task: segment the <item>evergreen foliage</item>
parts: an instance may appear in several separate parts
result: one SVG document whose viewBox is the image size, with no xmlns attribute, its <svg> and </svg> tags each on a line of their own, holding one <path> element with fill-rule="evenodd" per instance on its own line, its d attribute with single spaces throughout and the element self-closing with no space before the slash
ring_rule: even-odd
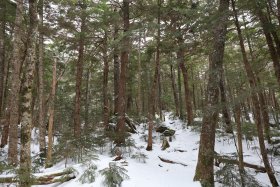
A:
<svg viewBox="0 0 280 187">
<path fill-rule="evenodd" d="M 137 160 L 137 161 L 142 163 L 146 163 L 146 159 L 148 158 L 147 155 L 139 151 L 139 152 L 134 153 L 131 157 L 133 159 Z"/>
<path fill-rule="evenodd" d="M 242 187 L 242 182 L 243 184 L 243 186 L 261 187 L 262 186 L 258 181 L 257 182 L 253 176 L 246 172 L 245 171 L 240 173 L 240 172 L 236 166 L 231 164 L 225 164 L 222 168 L 217 171 L 216 170 L 215 176 L 216 174 L 216 180 L 224 186 L 231 187 Z M 242 174 L 242 179 L 241 177 Z"/>
<path fill-rule="evenodd" d="M 129 179 L 129 176 L 125 173 L 128 171 L 124 168 L 120 166 L 117 166 L 117 164 L 113 162 L 110 162 L 108 168 L 105 168 L 99 171 L 104 177 L 104 179 L 103 183 L 105 187 L 120 187 L 122 182 L 127 179 Z"/>
<path fill-rule="evenodd" d="M 91 163 L 92 164 L 89 164 L 87 168 L 84 172 L 79 179 L 79 180 L 82 184 L 87 183 L 93 183 L 95 181 L 96 175 L 97 166 Z"/>
</svg>

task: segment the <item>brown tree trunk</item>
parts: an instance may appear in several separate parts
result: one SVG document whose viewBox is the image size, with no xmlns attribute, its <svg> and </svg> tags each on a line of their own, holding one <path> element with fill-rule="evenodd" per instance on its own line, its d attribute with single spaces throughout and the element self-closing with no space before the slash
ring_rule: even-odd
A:
<svg viewBox="0 0 280 187">
<path fill-rule="evenodd" d="M 226 129 L 225 129 L 227 133 L 232 133 L 233 131 L 231 123 L 230 114 L 227 106 L 228 102 L 227 104 L 227 98 L 226 94 L 225 85 L 224 70 L 222 70 L 221 75 L 221 79 L 219 85 L 221 98 L 221 102 L 223 106 L 222 107 L 222 112 L 225 124 L 226 124 Z"/>
<path fill-rule="evenodd" d="M 129 45 L 130 43 L 128 34 L 129 30 L 129 0 L 124 0 L 123 3 L 123 23 L 124 35 L 122 39 L 121 54 L 121 64 L 120 77 L 118 85 L 118 107 L 117 111 L 118 113 L 117 130 L 118 136 L 115 142 L 116 142 L 117 145 L 120 145 L 125 142 L 124 131 L 125 133 L 125 119 L 126 101 L 126 97 L 125 99 L 126 93 L 126 75 L 127 65 L 129 62 Z"/>
<path fill-rule="evenodd" d="M 81 134 L 81 118 L 80 114 L 81 108 L 81 91 L 83 72 L 84 55 L 85 29 L 85 23 L 86 19 L 85 12 L 86 6 L 84 2 L 83 3 L 81 6 L 82 9 L 81 22 L 79 41 L 78 59 L 76 65 L 76 93 L 75 98 L 74 117 L 74 135 L 76 138 L 80 138 Z"/>
<path fill-rule="evenodd" d="M 107 31 L 105 31 L 104 41 L 103 48 L 103 59 L 104 63 L 103 72 L 103 121 L 105 129 L 108 129 L 109 125 L 109 107 L 108 90 L 108 82 L 109 66 L 107 50 L 107 36 Z"/>
<path fill-rule="evenodd" d="M 46 129 L 44 115 L 45 115 L 44 104 L 44 82 L 43 77 L 44 73 L 43 69 L 44 53 L 44 48 L 43 29 L 43 16 L 44 0 L 41 0 L 39 6 L 39 20 L 40 18 L 39 25 L 39 51 L 38 56 L 39 54 L 38 61 L 38 71 L 39 85 L 38 89 L 39 107 L 39 147 L 41 156 L 45 156 L 46 154 L 46 142 L 45 138 L 46 134 Z"/>
<path fill-rule="evenodd" d="M 263 129 L 262 124 L 260 102 L 258 96 L 255 91 L 257 84 L 256 86 L 257 81 L 254 75 L 250 64 L 247 58 L 246 52 L 245 49 L 244 41 L 240 27 L 238 19 L 237 11 L 235 9 L 235 4 L 234 0 L 231 0 L 232 4 L 232 6 L 235 18 L 235 23 L 238 34 L 238 35 L 240 42 L 240 46 L 243 58 L 243 61 L 247 76 L 249 80 L 250 86 L 253 91 L 251 92 L 253 105 L 254 105 L 254 116 L 256 123 L 260 149 L 263 161 L 269 178 L 273 187 L 278 186 L 278 183 L 275 177 L 269 162 L 265 146 L 264 139 Z"/>
<path fill-rule="evenodd" d="M 194 180 L 201 182 L 203 186 L 214 186 L 214 170 L 213 166 L 214 162 L 215 132 L 218 116 L 217 105 L 219 101 L 219 83 L 221 79 L 221 74 L 223 66 L 224 47 L 226 38 L 228 17 L 229 4 L 229 0 L 220 0 L 219 8 L 216 15 L 216 19 L 211 32 L 213 37 L 212 40 L 212 44 L 209 57 L 209 74 L 206 99 L 207 104 L 205 110 L 203 114 L 203 119 L 200 140 L 199 152 L 195 175 Z"/>
<path fill-rule="evenodd" d="M 37 0 L 29 0 L 29 30 L 27 40 L 27 47 L 26 68 L 26 72 L 24 76 L 23 89 L 23 97 L 21 111 L 22 109 L 21 132 L 20 157 L 20 166 L 19 173 L 20 179 L 19 186 L 22 187 L 31 187 L 31 131 L 33 126 L 32 121 L 32 110 L 31 106 L 32 100 L 32 89 L 34 78 L 35 67 L 36 61 L 36 38 L 38 30 Z"/>
<path fill-rule="evenodd" d="M 52 166 L 52 158 L 53 140 L 53 136 L 54 118 L 54 112 L 55 108 L 54 104 L 55 102 L 56 86 L 57 80 L 56 76 L 57 64 L 57 57 L 53 57 L 55 58 L 53 62 L 52 82 L 51 92 L 49 100 L 49 106 L 48 111 L 49 115 L 48 126 L 48 145 L 47 154 L 46 163 L 45 167 L 47 168 Z"/>
<path fill-rule="evenodd" d="M 185 119 L 185 117 L 183 107 L 182 91 L 181 77 L 181 73 L 179 63 L 177 67 L 178 71 L 177 70 L 178 74 L 178 91 L 179 95 L 178 93 L 179 99 L 178 97 L 179 103 L 179 107 L 180 115 L 179 115 L 181 120 Z"/>
<path fill-rule="evenodd" d="M 235 120 L 237 128 L 237 135 L 238 151 L 239 165 L 239 169 L 242 171 L 244 171 L 244 165 L 243 154 L 242 137 L 241 120 L 240 121 L 241 117 L 240 105 L 238 104 L 234 107 L 235 111 Z"/>
<path fill-rule="evenodd" d="M 182 36 L 178 37 L 177 37 L 179 48 L 178 52 L 177 50 L 177 55 L 178 63 L 182 72 L 183 76 L 184 85 L 185 93 L 185 99 L 186 107 L 187 117 L 188 125 L 192 124 L 193 122 L 193 112 L 192 103 L 191 99 L 192 99 L 189 87 L 189 81 L 188 72 L 186 67 L 184 63 L 185 59 L 184 61 L 185 54 L 184 56 L 184 49 L 183 45 L 184 45 Z"/>
<path fill-rule="evenodd" d="M 274 67 L 275 71 L 275 75 L 279 85 L 280 85 L 280 66 L 279 57 L 277 53 L 277 51 L 274 45 L 272 36 L 268 26 L 270 25 L 269 22 L 268 18 L 266 17 L 259 6 L 259 4 L 258 6 L 254 0 L 255 4 L 254 3 L 255 7 L 256 14 L 258 17 L 261 23 L 268 47 Z"/>
<path fill-rule="evenodd" d="M 90 67 L 88 67 L 86 75 L 86 85 L 85 100 L 85 129 L 88 129 L 89 125 L 88 127 L 89 123 L 89 113 L 90 97 Z"/>
<path fill-rule="evenodd" d="M 118 112 L 118 100 L 119 92 L 118 87 L 120 75 L 120 70 L 119 55 L 119 51 L 118 46 L 114 46 L 113 52 L 114 70 L 114 114 L 116 115 Z M 114 25 L 114 31 L 113 38 L 114 36 L 114 41 L 118 40 L 118 29 L 117 25 Z M 116 8 L 114 11 L 116 12 Z"/>
<path fill-rule="evenodd" d="M 176 116 L 179 116 L 179 109 L 178 94 L 177 87 L 175 81 L 175 77 L 172 63 L 170 66 L 170 71 L 172 86 L 174 100 L 175 106 L 175 112 Z"/>
<path fill-rule="evenodd" d="M 4 89 L 4 77 L 5 57 L 5 42 L 6 18 L 6 2 L 7 1 L 3 0 L 0 3 L 0 118 L 2 117 L 3 113 Z"/>
<path fill-rule="evenodd" d="M 138 73 L 137 80 L 138 87 L 137 92 L 137 103 L 136 101 L 137 107 L 137 112 L 140 117 L 142 113 L 142 85 L 141 86 L 142 82 L 142 74 L 141 57 L 141 33 L 139 33 L 138 50 L 138 64 L 137 69 Z"/>
<path fill-rule="evenodd" d="M 16 15 L 14 32 L 13 51 L 13 55 L 11 61 L 11 70 L 12 72 L 10 77 L 9 75 L 9 82 L 11 86 L 8 95 L 8 115 L 7 124 L 8 122 L 10 127 L 9 130 L 9 137 L 8 160 L 11 165 L 12 164 L 17 165 L 18 161 L 18 152 L 17 148 L 18 140 L 18 130 L 19 108 L 19 102 L 20 80 L 20 69 L 22 61 L 23 61 L 22 56 L 22 47 L 24 46 L 22 41 L 23 31 L 22 24 L 23 26 L 23 11 L 24 13 L 23 4 L 23 0 L 18 0 L 17 2 Z"/>
<path fill-rule="evenodd" d="M 160 51 L 159 47 L 160 41 L 160 18 L 161 4 L 161 0 L 158 0 L 158 12 L 157 23 L 158 25 L 156 43 L 157 41 L 155 65 L 155 70 L 151 92 L 150 102 L 149 106 L 148 119 L 149 123 L 148 121 L 149 128 L 148 126 L 148 141 L 146 149 L 147 151 L 151 151 L 152 149 L 152 141 L 153 143 L 152 136 L 152 132 L 154 124 L 153 125 L 153 120 L 155 115 L 156 107 L 156 101 L 155 103 L 156 97 L 156 93 L 158 89 L 159 74 L 160 68 Z"/>
<path fill-rule="evenodd" d="M 264 128 L 265 136 L 268 142 L 269 143 L 273 143 L 271 142 L 270 133 L 269 120 L 268 109 L 267 104 L 265 100 L 265 91 L 260 90 L 258 93 L 260 105 L 262 117 L 262 120 Z M 257 79 L 259 86 L 261 83 L 260 84 L 260 79 L 258 76 Z"/>
</svg>

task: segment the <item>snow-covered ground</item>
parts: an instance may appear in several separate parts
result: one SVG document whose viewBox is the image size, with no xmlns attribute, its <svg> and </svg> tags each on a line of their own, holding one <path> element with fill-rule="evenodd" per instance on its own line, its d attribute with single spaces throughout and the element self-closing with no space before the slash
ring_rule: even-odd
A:
<svg viewBox="0 0 280 187">
<path fill-rule="evenodd" d="M 180 120 L 172 118 L 170 113 L 166 113 L 164 125 L 173 129 L 176 131 L 169 148 L 165 150 L 161 150 L 162 141 L 160 138 L 160 133 L 154 132 L 153 136 L 155 136 L 152 151 L 146 151 L 145 135 L 147 135 L 145 124 L 140 124 L 138 127 L 138 134 L 134 134 L 130 137 L 135 141 L 136 148 L 131 148 L 132 152 L 124 154 L 124 159 L 117 161 L 119 165 L 122 165 L 127 171 L 129 178 L 122 183 L 122 187 L 181 187 L 185 186 L 192 187 L 201 186 L 199 182 L 193 182 L 197 160 L 200 134 L 185 127 L 185 126 Z M 97 166 L 96 179 L 94 183 L 87 184 L 82 184 L 79 180 L 87 166 L 80 164 L 73 164 L 72 166 L 76 171 L 77 178 L 61 184 L 59 183 L 41 186 L 39 187 L 75 187 L 79 186 L 86 187 L 103 187 L 103 176 L 98 171 L 108 167 L 110 162 L 115 158 L 108 154 L 104 153 L 98 155 L 99 160 L 91 161 Z M 244 157 L 244 161 L 254 164 L 263 165 L 259 152 L 257 139 L 249 142 L 243 141 Z M 224 155 L 236 153 L 236 148 L 233 139 L 228 136 L 217 136 L 215 149 L 217 153 Z M 270 186 L 270 183 L 266 173 L 255 173 L 255 171 L 246 169 L 248 171 L 255 177 L 262 186 Z M 61 171 L 65 169 L 65 162 L 61 162 L 50 168 L 41 170 L 43 174 Z M 280 181 L 280 163 L 279 159 L 271 158 L 276 174 L 278 181 Z M 132 159 L 131 156 L 137 152 L 144 153 L 147 157 L 146 162 L 143 163 L 136 159 Z M 160 157 L 181 163 L 188 165 L 186 166 L 162 162 L 159 158 Z M 217 183 L 216 186 L 224 186 Z M 67 168 L 72 164 L 68 164 Z"/>
</svg>

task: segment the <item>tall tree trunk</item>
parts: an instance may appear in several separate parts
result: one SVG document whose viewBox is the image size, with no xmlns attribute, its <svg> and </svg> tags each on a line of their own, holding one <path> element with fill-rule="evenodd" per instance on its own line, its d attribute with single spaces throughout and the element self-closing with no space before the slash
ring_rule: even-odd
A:
<svg viewBox="0 0 280 187">
<path fill-rule="evenodd" d="M 23 0 L 18 0 L 17 3 L 15 23 L 14 33 L 13 50 L 13 55 L 11 61 L 11 69 L 12 73 L 9 77 L 9 82 L 11 85 L 8 95 L 8 117 L 7 124 L 8 122 L 10 127 L 9 130 L 9 137 L 8 160 L 11 165 L 12 164 L 17 165 L 18 161 L 18 152 L 17 148 L 18 140 L 18 130 L 19 108 L 19 102 L 20 80 L 20 69 L 22 61 L 22 47 L 24 46 L 22 41 L 23 31 L 23 11 L 24 13 L 23 4 Z"/>
<path fill-rule="evenodd" d="M 109 125 L 109 107 L 108 90 L 108 82 L 109 66 L 107 50 L 108 50 L 107 47 L 108 47 L 107 44 L 107 31 L 105 31 L 104 41 L 103 48 L 103 59 L 104 63 L 103 72 L 103 121 L 105 129 L 108 129 Z"/>
<path fill-rule="evenodd" d="M 82 9 L 81 22 L 79 41 L 78 59 L 76 65 L 76 93 L 75 98 L 74 117 L 74 135 L 76 138 L 80 138 L 81 134 L 81 118 L 80 114 L 81 108 L 81 90 L 82 82 L 83 70 L 84 56 L 84 52 L 85 32 L 85 23 L 86 19 L 85 12 L 86 6 L 84 2 L 83 3 L 81 6 Z"/>
<path fill-rule="evenodd" d="M 261 23 L 268 47 L 274 67 L 275 71 L 275 75 L 279 85 L 280 85 L 280 66 L 279 57 L 277 53 L 277 51 L 274 45 L 272 35 L 271 37 L 271 33 L 269 29 L 269 21 L 267 17 L 264 14 L 259 6 L 254 0 L 253 2 L 255 3 L 254 6 L 256 14 L 258 17 Z"/>
<path fill-rule="evenodd" d="M 43 68 L 44 52 L 44 48 L 43 29 L 43 16 L 44 0 L 40 0 L 39 3 L 39 46 L 38 69 L 39 86 L 38 91 L 39 97 L 39 147 L 41 155 L 41 156 L 45 156 L 46 154 L 46 142 L 45 138 L 46 134 L 46 129 L 44 115 L 45 115 L 44 104 L 44 84 L 43 75 L 44 73 Z"/>
<path fill-rule="evenodd" d="M 214 170 L 213 166 L 214 158 L 215 136 L 215 130 L 218 118 L 218 112 L 216 107 L 219 101 L 219 82 L 221 79 L 221 74 L 223 66 L 224 47 L 226 38 L 228 17 L 229 4 L 229 0 L 220 0 L 219 8 L 215 16 L 216 18 L 215 22 L 212 29 L 212 44 L 209 57 L 209 74 L 206 99 L 207 104 L 205 110 L 203 114 L 203 118 L 200 141 L 198 160 L 196 168 L 196 173 L 194 179 L 196 181 L 200 181 L 203 186 L 214 186 Z"/>
<path fill-rule="evenodd" d="M 153 143 L 152 136 L 152 132 L 154 124 L 153 125 L 153 120 L 155 115 L 156 107 L 156 101 L 155 103 L 156 97 L 156 93 L 158 89 L 159 74 L 160 68 L 160 51 L 159 47 L 160 41 L 160 22 L 161 0 L 159 0 L 157 1 L 158 5 L 158 9 L 157 16 L 158 14 L 157 21 L 158 27 L 157 32 L 156 43 L 157 41 L 155 64 L 155 70 L 151 92 L 150 102 L 149 106 L 148 119 L 148 126 L 149 124 L 148 131 L 148 141 L 146 149 L 147 151 L 151 151 L 152 149 L 152 141 Z"/>
<path fill-rule="evenodd" d="M 24 76 L 23 91 L 23 98 L 21 110 L 22 110 L 21 133 L 20 157 L 20 167 L 19 174 L 21 179 L 19 185 L 21 187 L 31 187 L 31 131 L 33 126 L 32 121 L 32 110 L 31 106 L 32 100 L 32 89 L 34 77 L 35 68 L 36 60 L 36 42 L 38 29 L 37 6 L 37 0 L 29 0 L 29 19 L 30 17 L 29 25 L 29 29 L 27 41 L 27 49 L 26 68 L 26 72 Z"/>
<path fill-rule="evenodd" d="M 170 71 L 172 86 L 174 100 L 175 106 L 175 112 L 176 116 L 179 116 L 179 109 L 178 94 L 177 87 L 176 85 L 175 78 L 173 65 L 171 63 L 170 67 Z"/>
<path fill-rule="evenodd" d="M 253 105 L 254 105 L 254 116 L 256 123 L 260 149 L 263 161 L 269 178 L 273 187 L 278 186 L 279 186 L 277 181 L 272 170 L 271 166 L 270 166 L 267 154 L 264 141 L 264 137 L 262 124 L 261 113 L 261 109 L 259 104 L 259 100 L 258 96 L 255 91 L 257 86 L 256 83 L 257 83 L 250 64 L 247 58 L 246 52 L 245 49 L 244 41 L 240 27 L 238 19 L 237 11 L 235 9 L 235 4 L 234 0 L 231 0 L 232 4 L 232 6 L 235 18 L 235 23 L 238 34 L 238 35 L 240 42 L 240 46 L 243 58 L 243 61 L 247 76 L 249 80 L 250 86 L 253 91 L 251 92 Z"/>
<path fill-rule="evenodd" d="M 48 126 L 48 145 L 47 154 L 46 163 L 45 167 L 47 168 L 52 166 L 52 158 L 53 140 L 53 135 L 54 117 L 54 113 L 55 107 L 54 102 L 55 104 L 56 85 L 57 81 L 56 77 L 57 63 L 57 57 L 53 57 L 55 58 L 53 62 L 52 82 L 51 92 L 49 100 L 49 106 L 48 111 L 49 115 Z"/>
<path fill-rule="evenodd" d="M 225 124 L 226 124 L 226 132 L 228 133 L 232 133 L 233 131 L 231 123 L 230 114 L 227 106 L 228 102 L 227 104 L 227 98 L 226 94 L 225 85 L 224 70 L 222 69 L 221 75 L 221 79 L 219 85 L 220 88 L 221 102 L 223 106 L 222 111 L 223 116 Z"/>
<path fill-rule="evenodd" d="M 189 87 L 189 81 L 188 72 L 186 67 L 184 63 L 185 62 L 184 57 L 185 57 L 184 52 L 184 46 L 183 48 L 184 42 L 182 36 L 178 36 L 180 37 L 177 37 L 179 48 L 177 55 L 178 63 L 182 72 L 183 76 L 184 83 L 185 95 L 185 101 L 186 105 L 187 117 L 188 125 L 192 124 L 193 122 L 193 117 L 194 119 L 193 112 L 192 103 L 191 99 L 192 99 Z"/>
<path fill-rule="evenodd" d="M 113 52 L 114 70 L 114 114 L 116 115 L 118 112 L 118 100 L 119 92 L 118 87 L 120 75 L 120 68 L 119 55 L 119 51 L 118 46 L 114 46 Z M 114 26 L 114 31 L 113 35 L 114 41 L 118 40 L 118 27 L 116 23 Z M 114 11 L 116 12 L 117 10 L 115 9 Z"/>
<path fill-rule="evenodd" d="M 126 97 L 125 99 L 126 93 L 126 75 L 127 65 L 129 61 L 129 45 L 130 43 L 128 34 L 129 28 L 129 0 L 124 0 L 123 3 L 123 29 L 124 31 L 122 40 L 121 53 L 121 64 L 120 77 L 118 87 L 118 111 L 117 109 L 118 114 L 117 129 L 118 136 L 116 140 L 116 144 L 119 145 L 125 142 L 124 132 L 125 130 L 125 119 L 126 101 Z"/>
<path fill-rule="evenodd" d="M 137 112 L 140 117 L 142 113 L 142 85 L 141 86 L 142 82 L 142 74 L 141 57 L 141 34 L 139 31 L 138 51 L 138 64 L 137 69 L 138 73 L 137 80 L 138 87 L 137 92 L 137 103 L 136 101 L 137 107 Z"/>
<path fill-rule="evenodd" d="M 6 2 L 7 1 L 3 0 L 0 3 L 0 118 L 1 118 L 3 113 L 4 89 L 4 76 L 5 58 L 5 42 L 6 18 Z"/>
<path fill-rule="evenodd" d="M 177 67 L 178 71 L 177 70 L 178 74 L 178 91 L 179 95 L 178 93 L 179 99 L 178 97 L 179 101 L 179 107 L 180 115 L 179 115 L 181 120 L 185 119 L 183 107 L 182 91 L 181 77 L 181 73 L 179 63 Z"/>
<path fill-rule="evenodd" d="M 88 129 L 89 121 L 89 113 L 90 97 L 90 67 L 88 67 L 86 75 L 86 85 L 85 100 L 85 129 Z"/>
<path fill-rule="evenodd" d="M 241 186 L 243 187 L 245 186 L 244 181 L 244 175 L 243 175 L 245 171 L 244 168 L 243 150 L 242 141 L 242 137 L 241 120 L 241 114 L 240 105 L 239 103 L 234 107 L 235 113 L 235 120 L 237 128 L 237 137 L 238 151 L 239 169 L 241 180 Z"/>
<path fill-rule="evenodd" d="M 261 90 L 259 91 L 258 92 L 258 93 L 260 105 L 262 117 L 262 120 L 264 128 L 265 136 L 268 142 L 268 143 L 272 143 L 270 136 L 269 121 L 268 108 L 267 104 L 265 100 L 265 91 Z M 257 75 L 256 78 L 257 76 L 257 81 L 260 86 L 261 84 L 260 79 Z"/>
</svg>

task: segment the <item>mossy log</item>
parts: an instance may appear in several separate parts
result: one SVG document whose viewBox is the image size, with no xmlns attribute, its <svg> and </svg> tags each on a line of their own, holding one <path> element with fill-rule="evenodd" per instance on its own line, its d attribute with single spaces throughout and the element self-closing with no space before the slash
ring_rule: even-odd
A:
<svg viewBox="0 0 280 187">
<path fill-rule="evenodd" d="M 59 182 L 60 183 L 66 182 L 75 178 L 76 178 L 72 171 L 68 170 L 60 172 L 41 176 L 36 176 L 36 173 L 32 182 L 33 185 L 43 185 L 55 183 Z M 19 181 L 19 180 L 16 176 L 12 176 L 10 177 L 0 177 L 0 183 L 18 183 Z"/>
</svg>

